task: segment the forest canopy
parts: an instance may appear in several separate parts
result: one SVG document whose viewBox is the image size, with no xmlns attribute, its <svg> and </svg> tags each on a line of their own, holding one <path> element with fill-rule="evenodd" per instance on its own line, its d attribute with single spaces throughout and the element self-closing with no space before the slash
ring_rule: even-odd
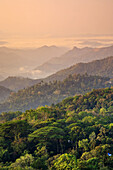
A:
<svg viewBox="0 0 113 170">
<path fill-rule="evenodd" d="M 49 169 L 53 170 L 66 169 L 73 169 L 82 170 L 87 169 L 91 170 L 106 169 L 112 169 L 113 165 L 113 88 L 107 88 L 103 89 L 94 90 L 84 95 L 78 95 L 73 97 L 69 97 L 65 99 L 61 102 L 55 105 L 47 106 L 40 106 L 35 109 L 27 110 L 24 112 L 3 112 L 0 116 L 0 169 L 30 169 L 35 170 L 39 169 L 45 170 Z"/>
</svg>

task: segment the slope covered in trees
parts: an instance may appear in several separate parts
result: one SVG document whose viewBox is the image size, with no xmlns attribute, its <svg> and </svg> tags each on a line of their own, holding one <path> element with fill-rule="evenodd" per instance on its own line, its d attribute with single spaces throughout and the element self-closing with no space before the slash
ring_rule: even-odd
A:
<svg viewBox="0 0 113 170">
<path fill-rule="evenodd" d="M 113 88 L 107 88 L 103 89 L 94 90 L 84 95 L 78 95 L 74 97 L 69 97 L 61 102 L 53 106 L 39 107 L 35 110 L 28 110 L 23 113 L 19 112 L 15 112 L 3 113 L 0 116 L 0 168 L 9 170 L 10 169 L 20 169 L 25 170 L 29 169 L 34 170 L 57 170 L 62 169 L 83 170 L 87 169 L 88 170 L 112 170 L 113 164 L 113 98 Z"/>
<path fill-rule="evenodd" d="M 63 99 L 69 96 L 73 96 L 76 94 L 83 94 L 95 88 L 96 89 L 98 88 L 111 87 L 112 83 L 109 78 L 105 78 L 98 76 L 88 76 L 87 74 L 85 75 L 77 75 L 69 76 L 64 80 L 62 82 L 58 81 L 50 82 L 46 83 L 42 82 L 35 85 L 26 89 L 21 90 L 16 93 L 13 93 L 5 103 L 1 104 L 0 105 L 0 112 L 7 111 L 14 111 L 18 110 L 20 111 L 24 111 L 28 109 L 35 108 L 40 105 L 50 105 L 53 103 L 57 103 L 61 101 Z"/>
<path fill-rule="evenodd" d="M 9 89 L 2 86 L 0 86 L 0 102 L 3 102 L 4 101 L 8 98 L 12 91 Z"/>
<path fill-rule="evenodd" d="M 63 70 L 58 71 L 57 73 L 53 74 L 50 76 L 44 79 L 44 81 L 47 81 L 52 80 L 50 81 L 57 80 L 62 80 L 66 78 L 68 74 L 69 75 L 78 74 L 82 74 L 86 73 L 90 75 L 96 75 L 113 78 L 113 57 L 108 57 L 100 60 L 96 60 L 88 63 L 79 63 Z"/>
</svg>

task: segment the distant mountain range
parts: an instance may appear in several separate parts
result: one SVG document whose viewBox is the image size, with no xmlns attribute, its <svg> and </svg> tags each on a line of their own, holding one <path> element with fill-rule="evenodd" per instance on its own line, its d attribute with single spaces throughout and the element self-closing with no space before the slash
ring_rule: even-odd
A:
<svg viewBox="0 0 113 170">
<path fill-rule="evenodd" d="M 10 89 L 10 90 L 17 91 L 21 89 L 23 89 L 31 86 L 40 82 L 42 80 L 38 79 L 36 80 L 28 78 L 18 77 L 9 77 L 4 80 L 0 82 L 0 85 Z"/>
<path fill-rule="evenodd" d="M 0 81 L 0 85 L 10 89 L 10 90 L 17 91 L 21 89 L 23 89 L 34 85 L 41 82 L 42 81 L 47 82 L 57 80 L 63 81 L 67 76 L 77 74 L 83 74 L 87 73 L 89 75 L 98 75 L 100 76 L 113 78 L 113 57 L 107 57 L 107 58 L 99 60 L 97 60 L 87 63 L 79 63 L 72 66 L 68 68 L 61 70 L 56 73 L 49 76 L 43 79 L 34 79 L 19 77 L 9 77 L 2 81 Z"/>
<path fill-rule="evenodd" d="M 88 63 L 79 63 L 70 67 L 66 69 L 61 70 L 54 74 L 53 74 L 50 76 L 44 79 L 44 81 L 47 81 L 60 80 L 60 81 L 64 79 L 69 75 L 71 74 L 72 75 L 76 73 L 77 74 L 82 74 L 86 73 L 90 75 L 98 75 L 100 76 L 113 78 L 113 57 L 108 57 L 100 60 L 96 60 Z"/>
<path fill-rule="evenodd" d="M 5 78 L 9 76 L 19 76 L 30 77 L 35 78 L 35 75 L 38 79 L 40 76 L 40 72 L 34 71 L 33 70 L 35 66 L 42 64 L 52 58 L 61 56 L 63 54 L 67 51 L 68 51 L 68 49 L 64 47 L 48 46 L 42 46 L 42 47 L 34 49 L 12 49 L 5 47 L 0 47 L 0 76 L 1 76 Z M 3 80 L 3 78 L 0 79 Z"/>
<path fill-rule="evenodd" d="M 70 50 L 61 56 L 60 57 L 56 57 L 51 59 L 39 66 L 35 68 L 35 72 L 37 70 L 39 73 L 44 75 L 45 73 L 47 76 L 47 72 L 48 74 L 52 74 L 62 69 L 64 69 L 73 65 L 79 63 L 83 62 L 84 63 L 90 62 L 94 60 L 104 59 L 102 58 L 113 56 L 113 46 L 109 46 L 111 47 L 97 48 L 91 48 L 87 47 L 83 48 L 79 48 L 75 47 L 71 50 Z"/>
<path fill-rule="evenodd" d="M 33 78 L 37 79 L 44 78 L 50 75 L 55 73 L 60 70 L 71 66 L 75 64 L 83 62 L 84 63 L 90 62 L 94 60 L 101 59 L 108 57 L 113 56 L 113 46 L 101 48 L 88 48 L 90 47 L 80 48 L 75 47 L 71 50 L 68 50 L 68 49 L 64 47 L 49 46 L 42 46 L 42 47 L 34 49 L 12 49 L 4 47 L 0 47 L 0 81 L 9 76 L 18 76 Z"/>
</svg>

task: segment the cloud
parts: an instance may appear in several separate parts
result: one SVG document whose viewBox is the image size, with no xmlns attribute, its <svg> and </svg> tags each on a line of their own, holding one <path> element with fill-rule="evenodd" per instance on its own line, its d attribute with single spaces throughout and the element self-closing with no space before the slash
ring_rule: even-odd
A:
<svg viewBox="0 0 113 170">
<path fill-rule="evenodd" d="M 105 42 L 110 43 L 108 42 L 113 42 L 113 39 L 91 39 L 94 41 Z"/>
<path fill-rule="evenodd" d="M 86 47 L 86 46 L 94 48 L 106 47 L 111 46 L 113 45 L 113 36 L 111 37 L 80 37 L 66 38 L 64 40 L 68 45 L 72 46 L 72 45 L 77 47 L 80 48 Z"/>
<path fill-rule="evenodd" d="M 91 46 L 95 47 L 100 46 L 103 44 L 97 41 L 82 41 L 84 42 L 80 42 L 79 44 L 85 46 Z"/>
<path fill-rule="evenodd" d="M 41 74 L 43 72 L 39 70 L 29 70 L 27 66 L 23 67 L 20 67 L 19 70 L 20 73 L 24 73 L 25 75 L 25 73 L 31 75 L 32 76 L 36 76 Z"/>
<path fill-rule="evenodd" d="M 0 41 L 0 45 L 3 45 L 9 43 L 6 41 Z"/>
<path fill-rule="evenodd" d="M 95 47 L 95 48 L 98 47 L 111 46 L 113 45 L 113 40 L 111 41 L 107 40 L 109 41 L 102 40 L 104 41 L 98 40 L 86 40 L 88 41 L 84 40 L 86 41 L 82 41 L 77 44 L 84 46 Z"/>
<path fill-rule="evenodd" d="M 33 70 L 31 71 L 32 75 L 42 74 L 41 73 L 43 72 L 39 70 Z"/>
<path fill-rule="evenodd" d="M 19 71 L 23 72 L 27 70 L 23 67 L 21 67 L 20 66 Z"/>
</svg>

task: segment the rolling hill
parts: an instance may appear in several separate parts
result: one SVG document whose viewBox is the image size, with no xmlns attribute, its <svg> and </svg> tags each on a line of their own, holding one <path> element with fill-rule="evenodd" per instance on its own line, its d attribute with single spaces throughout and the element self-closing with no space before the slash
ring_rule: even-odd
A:
<svg viewBox="0 0 113 170">
<path fill-rule="evenodd" d="M 111 83 L 109 78 L 97 76 L 89 76 L 85 74 L 86 75 L 77 75 L 69 76 L 61 82 L 62 81 L 55 81 L 47 83 L 47 82 L 44 83 L 43 81 L 31 87 L 21 90 L 20 90 L 16 93 L 11 94 L 7 101 L 2 104 L 0 104 L 0 112 L 15 111 L 19 110 L 20 111 L 24 111 L 28 109 L 35 108 L 40 105 L 50 105 L 53 103 L 57 103 L 61 101 L 63 99 L 69 96 L 73 96 L 76 94 L 83 94 L 93 89 L 108 87 L 111 87 L 113 84 L 113 82 Z"/>
<path fill-rule="evenodd" d="M 71 50 L 70 50 L 61 56 L 59 57 L 53 58 L 49 60 L 43 64 L 35 68 L 35 70 L 36 70 L 42 73 L 42 74 L 49 73 L 47 74 L 52 74 L 62 69 L 64 69 L 78 63 L 82 63 L 80 62 L 86 63 L 90 62 L 94 60 L 98 60 L 108 57 L 113 56 L 113 46 L 109 46 L 111 47 L 97 48 L 91 48 L 87 47 L 83 48 L 79 48 L 75 47 Z"/>
<path fill-rule="evenodd" d="M 0 85 L 10 89 L 14 91 L 18 91 L 18 90 L 26 88 L 38 83 L 42 80 L 38 79 L 36 80 L 34 79 L 20 77 L 9 77 L 4 80 L 0 82 Z"/>
<path fill-rule="evenodd" d="M 89 75 L 95 75 L 104 77 L 108 77 L 113 78 L 113 57 L 108 57 L 100 60 L 96 60 L 88 63 L 79 63 L 63 70 L 61 70 L 54 74 L 43 79 L 34 79 L 19 77 L 9 77 L 4 80 L 0 82 L 0 85 L 10 89 L 14 91 L 18 91 L 18 90 L 26 88 L 34 85 L 41 82 L 42 81 L 47 82 L 51 81 L 51 82 L 55 80 L 60 81 L 58 80 L 63 81 L 67 76 L 77 74 L 82 74 L 87 73 Z"/>
<path fill-rule="evenodd" d="M 108 57 L 100 60 L 96 60 L 91 62 L 85 63 L 79 63 L 68 68 L 61 70 L 56 73 L 51 75 L 44 79 L 44 81 L 47 81 L 60 80 L 60 81 L 64 79 L 69 75 L 72 74 L 72 75 L 75 74 L 82 74 L 86 73 L 90 75 L 98 75 L 100 76 L 113 78 L 113 57 Z"/>
</svg>

